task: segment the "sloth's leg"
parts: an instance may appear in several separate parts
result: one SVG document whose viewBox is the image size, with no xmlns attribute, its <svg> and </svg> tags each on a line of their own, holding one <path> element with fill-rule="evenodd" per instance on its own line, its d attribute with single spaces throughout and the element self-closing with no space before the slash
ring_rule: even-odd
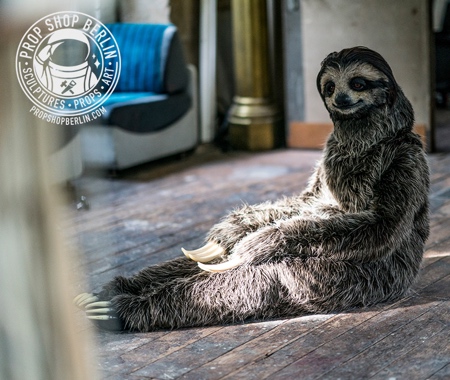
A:
<svg viewBox="0 0 450 380">
<path fill-rule="evenodd" d="M 134 275 L 129 277 L 118 276 L 103 286 L 101 291 L 97 293 L 83 293 L 74 298 L 74 302 L 77 306 L 83 309 L 89 304 L 102 300 L 106 301 L 111 299 L 115 296 L 121 294 L 132 294 L 137 295 L 144 291 L 163 286 L 167 282 L 169 282 L 175 278 L 186 277 L 190 276 L 196 273 L 200 272 L 197 266 L 190 260 L 183 257 L 152 266 L 146 268 Z"/>
<path fill-rule="evenodd" d="M 109 313 L 114 310 L 124 325 L 124 329 L 139 331 L 149 331 L 159 328 L 174 328 L 212 325 L 232 322 L 243 321 L 249 318 L 270 318 L 282 314 L 286 303 L 274 268 L 270 266 L 261 266 L 257 267 L 242 267 L 220 274 L 213 274 L 202 272 L 187 278 L 179 278 L 167 283 L 157 291 L 149 294 L 133 295 L 127 294 L 115 296 L 106 308 L 94 314 L 99 318 L 109 318 Z"/>
<path fill-rule="evenodd" d="M 188 277 L 201 272 L 196 263 L 185 258 L 179 258 L 161 264 L 149 267 L 128 278 L 121 276 L 116 277 L 104 286 L 99 293 L 84 293 L 77 296 L 74 300 L 75 304 L 86 312 L 88 318 L 96 322 L 99 327 L 109 330 L 123 330 L 123 322 L 117 314 L 111 304 L 110 300 L 119 295 L 131 295 L 138 296 L 142 294 L 149 294 L 163 288 L 168 283 L 176 279 L 180 279 Z"/>
</svg>

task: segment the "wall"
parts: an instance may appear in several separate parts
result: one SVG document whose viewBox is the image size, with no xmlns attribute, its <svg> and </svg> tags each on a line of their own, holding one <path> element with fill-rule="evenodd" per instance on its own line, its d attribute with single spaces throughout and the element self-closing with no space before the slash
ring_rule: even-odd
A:
<svg viewBox="0 0 450 380">
<path fill-rule="evenodd" d="M 362 45 L 377 51 L 388 61 L 398 82 L 413 105 L 416 116 L 416 122 L 428 129 L 431 123 L 430 90 L 430 57 L 428 1 L 420 0 L 404 0 L 400 1 L 384 0 L 301 0 L 301 15 L 303 54 L 304 94 L 304 121 L 312 123 L 329 123 L 330 120 L 316 89 L 316 78 L 321 62 L 330 52 L 353 46 Z"/>
<path fill-rule="evenodd" d="M 170 10 L 169 0 L 122 0 L 119 2 L 120 6 L 121 21 L 125 22 L 148 23 L 166 23 L 170 22 L 169 18 Z"/>
</svg>

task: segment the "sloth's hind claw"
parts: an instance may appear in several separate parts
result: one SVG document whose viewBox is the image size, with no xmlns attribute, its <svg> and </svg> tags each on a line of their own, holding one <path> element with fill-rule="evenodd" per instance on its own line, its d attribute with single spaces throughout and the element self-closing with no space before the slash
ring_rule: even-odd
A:
<svg viewBox="0 0 450 380">
<path fill-rule="evenodd" d="M 87 305 L 86 306 L 85 308 L 88 309 L 96 308 L 109 307 L 111 306 L 111 302 L 109 301 L 101 301 L 99 302 L 94 302 Z"/>
<path fill-rule="evenodd" d="M 116 331 L 120 331 L 124 329 L 124 323 L 119 316 L 116 310 L 110 301 L 100 301 L 98 302 L 94 302 L 87 305 L 85 310 L 87 318 L 92 321 L 100 328 L 105 330 Z"/>
<path fill-rule="evenodd" d="M 81 309 L 85 308 L 87 304 L 90 304 L 99 300 L 97 296 L 91 293 L 83 293 L 75 297 L 73 301 L 76 306 Z"/>
</svg>

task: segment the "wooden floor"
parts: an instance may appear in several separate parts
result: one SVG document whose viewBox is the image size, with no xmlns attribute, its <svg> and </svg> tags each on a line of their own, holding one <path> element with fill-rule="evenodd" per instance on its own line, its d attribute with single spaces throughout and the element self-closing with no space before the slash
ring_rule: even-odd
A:
<svg viewBox="0 0 450 380">
<path fill-rule="evenodd" d="M 429 156 L 432 173 L 431 214 L 431 233 L 419 279 L 409 296 L 393 304 L 339 314 L 304 316 L 292 319 L 184 330 L 118 334 L 96 331 L 98 367 L 105 379 L 286 379 L 450 379 L 450 153 Z M 182 160 L 154 164 L 112 179 L 85 177 L 77 181 L 77 189 L 88 196 L 91 208 L 87 211 L 67 211 L 73 223 L 69 233 L 79 245 L 83 257 L 80 272 L 84 272 L 87 285 L 77 285 L 75 291 L 96 290 L 115 275 L 129 275 L 147 266 L 181 255 L 180 247 L 195 248 L 200 246 L 208 229 L 227 211 L 245 202 L 253 203 L 301 192 L 321 152 L 311 151 L 283 150 L 257 154 L 241 153 L 222 154 L 209 147 L 202 147 L 194 155 Z M 79 311 L 80 321 L 78 328 L 90 328 Z"/>
</svg>

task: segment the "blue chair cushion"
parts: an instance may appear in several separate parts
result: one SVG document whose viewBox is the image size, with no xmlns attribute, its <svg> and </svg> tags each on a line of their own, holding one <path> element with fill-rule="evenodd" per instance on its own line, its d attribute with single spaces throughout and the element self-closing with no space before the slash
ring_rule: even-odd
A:
<svg viewBox="0 0 450 380">
<path fill-rule="evenodd" d="M 103 104 L 108 112 L 103 117 L 105 125 L 115 125 L 127 130 L 140 133 L 160 130 L 170 125 L 188 111 L 192 103 L 190 96 L 187 91 L 189 76 L 180 41 L 175 26 L 170 24 L 139 24 L 117 23 L 107 25 L 117 41 L 121 55 L 121 74 L 114 93 Z"/>
<path fill-rule="evenodd" d="M 140 92 L 173 93 L 183 90 L 188 84 L 188 73 L 176 27 L 170 24 L 140 24 L 116 23 L 107 25 L 114 36 L 119 46 L 122 64 L 121 74 L 115 92 Z"/>
</svg>

